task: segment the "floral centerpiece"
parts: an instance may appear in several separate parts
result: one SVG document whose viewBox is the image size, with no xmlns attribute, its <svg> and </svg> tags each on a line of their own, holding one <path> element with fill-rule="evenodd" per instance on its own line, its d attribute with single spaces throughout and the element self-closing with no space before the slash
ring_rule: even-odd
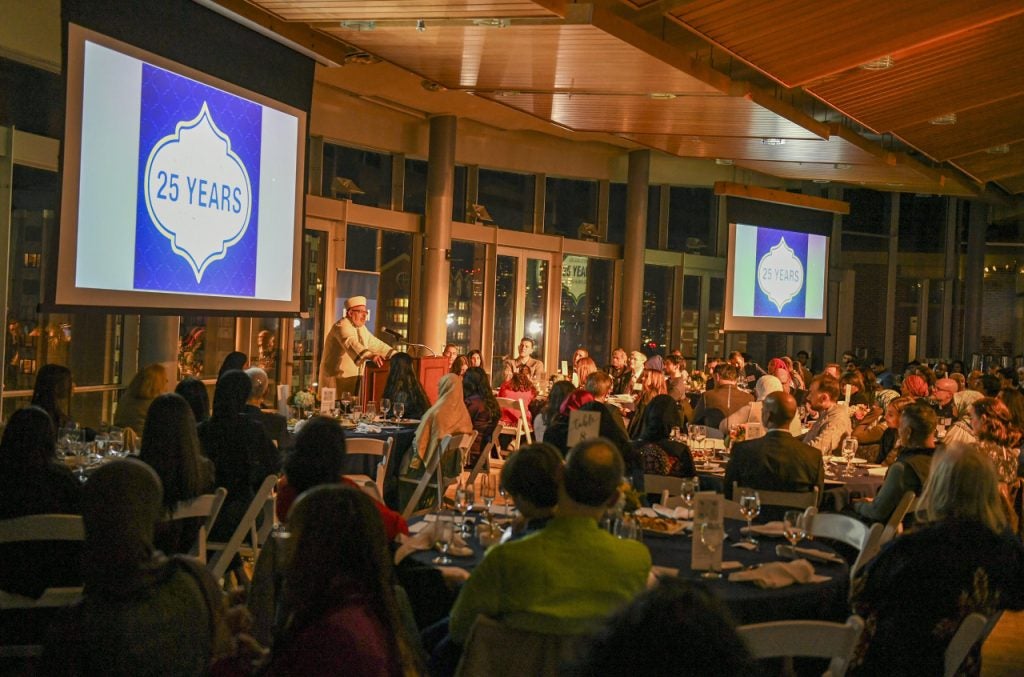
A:
<svg viewBox="0 0 1024 677">
<path fill-rule="evenodd" d="M 292 405 L 299 409 L 301 418 L 305 418 L 305 412 L 313 409 L 316 403 L 315 396 L 311 392 L 304 390 L 297 390 L 292 397 Z"/>
</svg>

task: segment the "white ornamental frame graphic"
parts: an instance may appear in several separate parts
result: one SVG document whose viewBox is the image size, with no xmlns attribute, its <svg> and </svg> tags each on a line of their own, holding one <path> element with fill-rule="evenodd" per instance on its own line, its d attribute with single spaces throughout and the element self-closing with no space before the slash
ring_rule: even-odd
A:
<svg viewBox="0 0 1024 677">
<path fill-rule="evenodd" d="M 145 172 L 146 190 L 144 190 L 147 210 L 153 223 L 159 232 L 169 240 L 174 253 L 185 259 L 193 270 L 197 283 L 201 283 L 204 272 L 213 263 L 226 257 L 228 249 L 243 238 L 249 227 L 252 202 L 252 190 L 249 174 L 242 160 L 231 148 L 231 139 L 216 124 L 205 100 L 200 111 L 194 119 L 177 123 L 174 133 L 163 137 L 153 148 L 147 160 Z M 182 131 L 198 127 L 205 119 L 215 136 L 224 142 L 225 155 L 237 165 L 244 180 L 247 197 L 245 215 L 242 221 L 242 226 L 237 234 L 222 243 L 220 251 L 211 254 L 198 263 L 189 251 L 178 246 L 176 232 L 170 230 L 162 224 L 153 207 L 148 186 L 153 163 L 160 150 L 171 143 L 180 143 Z"/>
<path fill-rule="evenodd" d="M 758 286 L 761 290 L 776 306 L 778 312 L 781 312 L 782 308 L 800 292 L 804 285 L 805 277 L 805 272 L 803 264 L 792 249 L 786 242 L 783 236 L 778 243 L 762 256 L 759 262 L 757 272 L 757 278 Z M 780 301 L 773 292 L 777 290 L 766 289 L 762 284 L 762 269 L 766 264 L 766 260 L 773 258 L 783 253 L 784 251 L 800 269 L 800 284 L 785 298 Z"/>
</svg>

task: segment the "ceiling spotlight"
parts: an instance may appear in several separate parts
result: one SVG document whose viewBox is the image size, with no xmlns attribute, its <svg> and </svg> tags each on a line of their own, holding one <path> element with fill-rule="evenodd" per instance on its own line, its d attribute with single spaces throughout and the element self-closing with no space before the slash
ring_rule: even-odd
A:
<svg viewBox="0 0 1024 677">
<path fill-rule="evenodd" d="M 511 20 L 506 18 L 483 18 L 481 19 L 473 19 L 471 23 L 476 26 L 499 28 L 508 28 L 511 24 Z"/>
<path fill-rule="evenodd" d="M 852 165 L 845 163 L 835 163 L 833 166 L 834 169 L 839 170 L 843 170 L 850 169 Z"/>
<path fill-rule="evenodd" d="M 363 51 L 358 51 L 347 54 L 343 59 L 343 65 L 370 65 L 378 63 L 382 60 L 379 57 Z"/>
<path fill-rule="evenodd" d="M 496 97 L 502 98 L 509 97 L 520 96 L 521 92 L 517 90 L 497 90 L 492 94 Z"/>
<path fill-rule="evenodd" d="M 936 117 L 929 120 L 929 123 L 933 125 L 954 125 L 957 121 L 957 113 L 948 113 Z"/>
<path fill-rule="evenodd" d="M 1010 148 L 1009 144 L 1002 144 L 988 148 L 985 152 L 989 154 L 996 155 L 1001 155 L 1010 153 Z"/>
<path fill-rule="evenodd" d="M 439 83 L 427 79 L 421 80 L 421 87 L 427 91 L 433 92 L 446 91 L 447 88 L 443 85 Z"/>
<path fill-rule="evenodd" d="M 776 137 L 766 137 L 761 140 L 763 144 L 773 146 L 778 146 L 786 144 L 786 139 Z"/>
<path fill-rule="evenodd" d="M 426 25 L 424 20 L 423 19 L 419 19 L 416 23 L 416 30 L 419 32 L 424 32 L 426 29 Z"/>
<path fill-rule="evenodd" d="M 669 92 L 653 92 L 647 95 L 651 100 L 672 100 L 678 97 L 677 95 Z"/>
<path fill-rule="evenodd" d="M 891 55 L 886 55 L 859 65 L 859 68 L 870 71 L 878 71 L 890 69 L 894 66 L 895 62 Z"/>
<path fill-rule="evenodd" d="M 730 159 L 720 158 L 716 158 L 715 163 L 721 166 L 730 166 L 734 165 L 734 160 Z"/>
</svg>

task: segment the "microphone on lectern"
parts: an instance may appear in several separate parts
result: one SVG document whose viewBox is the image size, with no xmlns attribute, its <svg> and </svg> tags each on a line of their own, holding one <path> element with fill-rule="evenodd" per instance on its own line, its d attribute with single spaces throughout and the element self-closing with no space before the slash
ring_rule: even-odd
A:
<svg viewBox="0 0 1024 677">
<path fill-rule="evenodd" d="M 382 327 L 381 330 L 384 333 L 390 336 L 400 342 L 406 342 L 405 336 L 401 333 L 387 327 Z"/>
</svg>

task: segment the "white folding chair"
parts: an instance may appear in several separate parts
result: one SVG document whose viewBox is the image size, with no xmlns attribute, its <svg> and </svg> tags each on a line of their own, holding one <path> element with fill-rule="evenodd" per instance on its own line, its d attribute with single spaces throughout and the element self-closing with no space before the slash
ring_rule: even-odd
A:
<svg viewBox="0 0 1024 677">
<path fill-rule="evenodd" d="M 777 506 L 798 509 L 804 509 L 817 506 L 819 502 L 819 487 L 814 487 L 812 491 L 799 492 L 774 491 L 757 489 L 761 505 Z M 738 496 L 745 488 L 739 486 L 738 482 L 733 482 L 733 496 Z"/>
<path fill-rule="evenodd" d="M 810 534 L 815 537 L 826 538 L 842 542 L 860 551 L 864 546 L 869 533 L 868 525 L 854 518 L 844 515 L 832 513 L 816 513 L 811 521 Z"/>
<path fill-rule="evenodd" d="M 886 528 L 880 523 L 875 523 L 870 526 L 868 530 L 868 534 L 864 541 L 857 558 L 850 569 L 851 580 L 857 575 L 861 568 L 875 558 L 881 548 L 891 538 L 886 538 Z"/>
<path fill-rule="evenodd" d="M 500 435 L 504 433 L 501 426 L 496 426 L 491 439 L 484 448 L 473 467 L 466 482 L 469 484 L 473 484 L 477 476 L 484 471 L 489 472 L 491 467 L 491 452 L 497 453 L 500 448 Z"/>
<path fill-rule="evenodd" d="M 508 434 L 513 436 L 513 441 L 509 449 L 519 448 L 521 438 L 525 438 L 528 445 L 533 442 L 532 432 L 527 417 L 527 412 L 523 400 L 516 398 L 497 397 L 496 399 L 501 409 L 508 409 L 518 413 L 518 420 L 515 426 L 502 425 L 502 434 Z"/>
<path fill-rule="evenodd" d="M 534 677 L 556 677 L 562 673 L 561 664 L 572 657 L 572 651 L 579 637 L 572 635 L 553 635 L 513 629 L 498 621 L 484 616 L 478 616 L 471 629 L 455 673 L 456 677 L 475 677 L 481 675 L 496 677 L 527 675 Z"/>
<path fill-rule="evenodd" d="M 944 677 L 953 677 L 958 671 L 973 646 L 980 641 L 984 640 L 986 630 L 992 630 L 989 626 L 989 618 L 977 612 L 966 615 L 947 647 L 944 656 Z"/>
<path fill-rule="evenodd" d="M 903 528 L 902 524 L 904 517 L 916 507 L 916 494 L 912 491 L 907 491 L 903 496 L 895 508 L 889 519 L 885 525 L 886 531 L 890 533 L 888 541 L 897 534 L 902 532 Z"/>
<path fill-rule="evenodd" d="M 458 476 L 451 478 L 444 478 L 442 459 L 453 453 L 459 454 L 460 474 L 462 465 L 461 459 L 465 457 L 472 445 L 477 435 L 476 431 L 468 433 L 461 433 L 445 436 L 440 442 L 436 451 L 432 456 L 422 476 L 417 482 L 415 491 L 401 513 L 407 520 L 414 512 L 428 486 L 435 486 L 437 490 L 437 507 L 443 506 L 443 499 L 445 491 L 449 485 L 457 481 Z"/>
<path fill-rule="evenodd" d="M 385 440 L 370 438 L 346 438 L 346 455 L 366 455 L 380 458 L 376 466 L 375 479 L 362 474 L 344 476 L 362 487 L 367 487 L 368 482 L 376 487 L 377 500 L 383 501 L 385 479 L 390 468 L 392 451 L 394 443 L 394 437 L 389 437 Z"/>
<path fill-rule="evenodd" d="M 806 657 L 831 658 L 828 674 L 834 677 L 843 677 L 863 629 L 863 621 L 858 615 L 851 615 L 844 624 L 822 621 L 781 621 L 739 626 L 737 632 L 755 659 Z"/>
<path fill-rule="evenodd" d="M 84 528 L 81 516 L 58 514 L 42 514 L 9 519 L 0 521 L 0 544 L 9 544 L 48 541 L 84 541 Z M 82 586 L 47 588 L 38 599 L 12 594 L 0 591 L 0 611 L 51 608 L 57 608 L 69 605 L 75 602 L 82 596 Z M 42 652 L 42 644 L 19 644 L 3 641 L 0 645 L 0 657 L 19 658 L 40 656 Z"/>
<path fill-rule="evenodd" d="M 203 523 L 199 525 L 197 538 L 189 553 L 205 564 L 207 560 L 207 543 L 209 534 L 227 495 L 227 490 L 221 486 L 214 493 L 202 495 L 188 501 L 179 502 L 166 521 L 174 521 L 193 518 L 204 518 Z"/>
<path fill-rule="evenodd" d="M 247 554 L 249 550 L 254 555 L 258 555 L 259 544 L 266 541 L 274 524 L 274 504 L 275 498 L 274 489 L 278 479 L 277 475 L 269 475 L 264 480 L 228 541 L 224 542 L 207 541 L 208 558 L 207 567 L 217 581 L 222 579 L 236 554 Z M 250 536 L 251 541 L 249 547 L 243 547 L 246 534 Z M 263 518 L 261 525 L 258 518 L 262 514 Z"/>
</svg>

